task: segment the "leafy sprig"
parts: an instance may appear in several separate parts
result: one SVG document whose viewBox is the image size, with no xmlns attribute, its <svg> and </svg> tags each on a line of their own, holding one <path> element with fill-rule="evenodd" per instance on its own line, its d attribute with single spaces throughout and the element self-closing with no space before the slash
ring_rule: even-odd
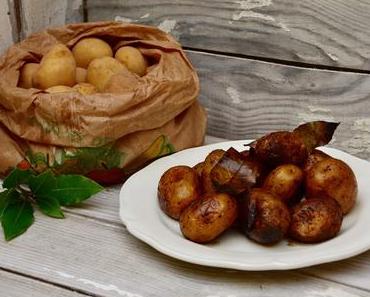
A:
<svg viewBox="0 0 370 297">
<path fill-rule="evenodd" d="M 53 172 L 49 170 L 38 175 L 30 169 L 24 170 L 15 167 L 4 180 L 2 185 L 5 190 L 0 193 L 0 219 L 6 241 L 9 241 L 25 232 L 34 223 L 34 207 L 37 206 L 42 213 L 53 218 L 65 218 L 61 206 L 69 206 L 78 204 L 104 189 L 103 187 L 86 177 L 78 175 L 63 175 L 55 176 Z"/>
</svg>

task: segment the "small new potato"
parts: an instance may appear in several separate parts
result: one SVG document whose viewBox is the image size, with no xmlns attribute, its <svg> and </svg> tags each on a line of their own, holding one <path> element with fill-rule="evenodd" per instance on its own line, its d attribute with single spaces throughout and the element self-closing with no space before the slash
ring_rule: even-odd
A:
<svg viewBox="0 0 370 297">
<path fill-rule="evenodd" d="M 72 92 L 76 92 L 76 90 L 70 87 L 61 85 L 56 85 L 58 86 L 54 86 L 49 88 L 44 91 L 51 94 L 54 93 L 59 93 Z"/>
<path fill-rule="evenodd" d="M 28 89 L 33 87 L 33 83 L 32 83 L 34 75 L 38 70 L 40 66 L 40 64 L 36 63 L 26 63 L 22 68 L 20 72 L 19 85 L 19 87 Z"/>
<path fill-rule="evenodd" d="M 179 222 L 181 231 L 186 238 L 197 243 L 206 243 L 212 241 L 230 227 L 234 222 L 237 216 L 237 204 L 234 198 L 225 193 L 218 193 L 214 194 L 209 194 L 194 202 L 181 214 Z"/>
<path fill-rule="evenodd" d="M 111 48 L 108 43 L 98 38 L 84 38 L 77 43 L 73 48 L 72 51 L 78 67 L 86 68 L 89 66 L 90 62 L 97 58 L 108 57 L 112 57 L 113 53 Z"/>
<path fill-rule="evenodd" d="M 305 165 L 304 163 L 303 171 L 306 173 L 317 163 L 325 159 L 330 158 L 332 157 L 329 155 L 319 150 L 316 149 L 312 151 L 306 160 Z"/>
<path fill-rule="evenodd" d="M 80 93 L 80 94 L 85 95 L 89 95 L 94 94 L 98 92 L 97 88 L 93 85 L 89 83 L 79 83 L 74 86 L 73 85 L 73 89 Z"/>
<path fill-rule="evenodd" d="M 76 81 L 77 83 L 81 83 L 86 82 L 87 70 L 83 68 L 79 67 L 76 67 Z"/>
<path fill-rule="evenodd" d="M 221 149 L 217 149 L 208 154 L 204 162 L 203 163 L 202 178 L 201 179 L 204 191 L 207 193 L 214 193 L 217 191 L 216 190 L 213 184 L 210 174 L 213 168 L 217 163 L 223 156 L 225 152 L 225 151 Z"/>
<path fill-rule="evenodd" d="M 288 203 L 294 199 L 299 194 L 300 190 L 304 177 L 303 171 L 297 166 L 292 164 L 285 164 L 277 167 L 272 171 L 269 174 L 264 181 L 263 188 L 269 191 L 279 197 L 283 202 Z"/>
<path fill-rule="evenodd" d="M 258 188 L 254 188 L 249 194 L 249 196 L 246 201 L 239 206 L 245 208 L 240 210 L 241 218 L 241 226 L 247 237 L 258 243 L 268 245 L 274 244 L 280 241 L 288 231 L 290 223 L 290 214 L 288 209 L 284 202 L 283 202 L 273 194 L 264 189 Z"/>
<path fill-rule="evenodd" d="M 306 198 L 320 198 L 324 199 L 328 198 L 332 198 L 336 200 L 342 208 L 343 214 L 347 214 L 354 206 L 357 196 L 358 187 L 356 178 L 351 168 L 344 162 L 340 160 L 332 158 L 328 158 L 316 163 L 307 171 L 305 180 Z"/>
<path fill-rule="evenodd" d="M 89 65 L 87 72 L 87 82 L 97 87 L 100 92 L 103 92 L 107 84 L 112 76 L 117 73 L 121 71 L 125 70 L 125 66 L 117 60 L 111 57 L 104 57 L 98 58 L 93 60 Z"/>
<path fill-rule="evenodd" d="M 175 219 L 178 219 L 183 211 L 194 201 L 200 198 L 200 187 L 196 171 L 190 167 L 186 166 L 176 166 L 167 170 L 162 176 L 159 182 L 158 189 L 158 197 L 160 208 L 169 216 Z"/>
<path fill-rule="evenodd" d="M 341 227 L 343 217 L 341 207 L 334 199 L 328 198 L 326 199 L 315 198 L 302 201 L 293 208 L 291 213 L 292 219 L 289 231 L 290 237 L 300 242 L 313 243 L 325 241 L 337 235 Z"/>
<path fill-rule="evenodd" d="M 147 69 L 147 62 L 145 58 L 142 54 L 137 48 L 130 46 L 124 46 L 120 48 L 119 48 L 115 54 L 115 58 L 122 63 L 126 65 L 126 66 L 131 72 L 135 73 L 140 76 L 142 76 L 146 73 Z"/>
</svg>

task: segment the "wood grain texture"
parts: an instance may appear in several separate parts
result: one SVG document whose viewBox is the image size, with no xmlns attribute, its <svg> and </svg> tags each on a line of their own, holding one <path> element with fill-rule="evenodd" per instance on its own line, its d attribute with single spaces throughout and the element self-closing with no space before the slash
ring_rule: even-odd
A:
<svg viewBox="0 0 370 297">
<path fill-rule="evenodd" d="M 52 296 L 59 297 L 80 297 L 87 296 L 84 294 L 80 294 L 76 292 L 66 289 L 61 288 L 36 280 L 25 277 L 15 274 L 0 270 L 0 287 L 2 296 L 13 297 L 23 297 L 27 296 L 40 297 L 48 297 Z"/>
<path fill-rule="evenodd" d="M 23 274 L 75 288 L 87 294 L 95 294 L 99 296 L 125 296 L 129 297 L 152 296 L 179 296 L 179 292 L 184 296 L 251 296 L 285 296 L 299 292 L 301 297 L 316 296 L 370 296 L 368 292 L 293 272 L 241 272 L 197 266 L 172 259 L 157 252 L 140 241 L 129 235 L 123 226 L 118 226 L 69 214 L 66 219 L 57 222 L 53 219 L 37 215 L 36 224 L 25 234 L 9 243 L 0 242 L 0 267 L 7 269 L 16 270 Z"/>
<path fill-rule="evenodd" d="M 32 33 L 44 30 L 48 27 L 52 27 L 64 25 L 65 23 L 80 22 L 83 20 L 82 13 L 82 0 L 66 0 L 62 1 L 44 0 L 23 0 L 21 4 L 21 23 L 22 27 L 21 36 L 23 39 Z"/>
<path fill-rule="evenodd" d="M 13 17 L 11 13 L 13 11 L 12 10 L 9 4 L 11 4 L 12 3 L 7 0 L 0 0 L 0 55 L 13 43 L 14 39 L 12 32 L 13 32 L 11 17 Z"/>
<path fill-rule="evenodd" d="M 152 1 L 138 0 L 88 0 L 87 5 L 90 21 L 115 19 L 158 26 L 174 35 L 184 46 L 196 48 L 285 60 L 324 65 L 355 68 L 370 70 L 370 29 L 368 22 L 370 15 L 370 2 L 359 0 L 321 0 L 305 1 L 283 0 L 183 0 L 179 1 L 157 0 Z"/>
</svg>

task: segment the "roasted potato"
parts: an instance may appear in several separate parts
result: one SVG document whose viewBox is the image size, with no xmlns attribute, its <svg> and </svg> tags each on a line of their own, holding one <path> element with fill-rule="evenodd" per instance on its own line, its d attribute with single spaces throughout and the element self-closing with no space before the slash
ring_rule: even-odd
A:
<svg viewBox="0 0 370 297">
<path fill-rule="evenodd" d="M 344 162 L 340 160 L 332 158 L 327 158 L 315 164 L 307 171 L 305 180 L 306 198 L 320 198 L 324 199 L 328 198 L 332 198 L 336 200 L 342 208 L 343 214 L 347 214 L 351 210 L 354 205 L 356 200 L 358 187 L 356 178 L 351 168 Z"/>
<path fill-rule="evenodd" d="M 319 150 L 316 149 L 309 155 L 304 164 L 303 170 L 306 174 L 310 168 L 311 169 L 316 163 L 317 163 L 327 158 L 332 158 L 329 155 Z"/>
<path fill-rule="evenodd" d="M 224 155 L 225 151 L 221 149 L 218 149 L 213 151 L 209 154 L 208 155 L 203 163 L 202 177 L 201 180 L 203 187 L 204 191 L 207 193 L 215 193 L 216 191 L 210 176 L 211 171 L 213 168 L 222 157 Z"/>
<path fill-rule="evenodd" d="M 270 167 L 274 167 L 283 164 L 292 164 L 299 165 L 303 164 L 309 154 L 304 143 L 302 139 L 297 135 L 291 132 L 281 131 L 279 132 L 274 132 L 262 137 L 250 145 L 251 147 L 251 154 L 253 154 L 264 164 Z"/>
<path fill-rule="evenodd" d="M 248 197 L 243 204 L 239 204 L 241 208 L 239 213 L 242 217 L 240 219 L 240 223 L 243 231 L 247 237 L 259 243 L 268 245 L 276 243 L 282 239 L 288 231 L 290 222 L 290 214 L 288 209 L 284 202 L 283 202 L 273 194 L 264 189 L 259 188 L 255 188 L 250 192 Z"/>
<path fill-rule="evenodd" d="M 111 48 L 108 43 L 98 38 L 84 38 L 77 42 L 75 46 L 73 47 L 72 51 L 78 67 L 85 68 L 89 66 L 90 62 L 97 58 L 108 57 L 112 57 L 113 53 Z"/>
<path fill-rule="evenodd" d="M 194 242 L 203 243 L 209 242 L 216 238 L 233 224 L 237 216 L 237 204 L 234 198 L 225 193 L 219 193 L 215 194 L 209 194 L 194 202 L 187 208 L 184 210 L 179 219 L 181 231 L 185 237 Z"/>
<path fill-rule="evenodd" d="M 269 191 L 279 197 L 283 202 L 288 203 L 292 202 L 301 193 L 301 187 L 304 177 L 303 171 L 297 166 L 292 164 L 285 164 L 277 167 L 272 171 L 269 174 L 264 181 L 263 188 Z"/>
<path fill-rule="evenodd" d="M 307 199 L 302 201 L 293 208 L 291 214 L 291 222 L 289 230 L 289 235 L 291 238 L 301 242 L 312 243 L 325 241 L 337 235 L 341 227 L 343 217 L 341 207 L 334 199 L 330 198 L 323 199 L 317 198 Z"/>
<path fill-rule="evenodd" d="M 197 172 L 189 166 L 175 166 L 166 171 L 162 176 L 159 182 L 158 189 L 158 197 L 160 208 L 169 216 L 175 219 L 178 219 L 185 208 L 200 197 L 200 187 Z"/>
</svg>

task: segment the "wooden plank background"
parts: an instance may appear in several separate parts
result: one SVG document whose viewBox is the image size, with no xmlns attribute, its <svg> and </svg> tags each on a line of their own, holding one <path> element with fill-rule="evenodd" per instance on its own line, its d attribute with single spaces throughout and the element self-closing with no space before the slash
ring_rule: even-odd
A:
<svg viewBox="0 0 370 297">
<path fill-rule="evenodd" d="M 369 25 L 370 13 L 370 2 L 361 0 L 315 0 L 307 1 L 285 0 L 187 0 L 179 1 L 157 0 L 148 1 L 144 0 L 87 0 L 87 4 L 89 20 L 108 20 L 115 19 L 147 24 L 158 26 L 169 31 L 179 39 L 184 46 L 194 48 L 274 59 L 331 66 L 370 70 L 370 29 Z"/>
</svg>

